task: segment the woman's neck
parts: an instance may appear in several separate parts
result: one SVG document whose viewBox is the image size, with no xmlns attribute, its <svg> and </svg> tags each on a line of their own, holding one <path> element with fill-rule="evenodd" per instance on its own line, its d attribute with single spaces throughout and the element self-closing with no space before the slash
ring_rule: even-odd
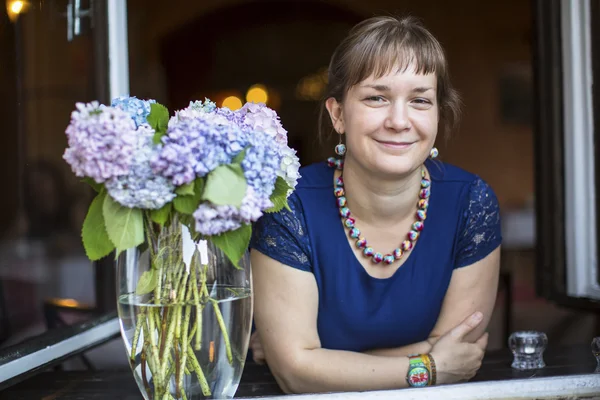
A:
<svg viewBox="0 0 600 400">
<path fill-rule="evenodd" d="M 353 216 L 359 221 L 375 226 L 387 226 L 404 220 L 415 213 L 420 189 L 421 173 L 420 168 L 406 176 L 401 178 L 387 178 L 374 176 L 349 158 L 345 161 L 343 173 L 344 187 L 348 204 Z"/>
</svg>

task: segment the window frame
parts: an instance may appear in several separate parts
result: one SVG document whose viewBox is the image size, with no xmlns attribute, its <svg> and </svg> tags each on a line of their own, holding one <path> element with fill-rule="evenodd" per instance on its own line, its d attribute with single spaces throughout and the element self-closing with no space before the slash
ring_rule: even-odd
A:
<svg viewBox="0 0 600 400">
<path fill-rule="evenodd" d="M 93 264 L 96 270 L 97 308 L 101 315 L 91 320 L 66 327 L 54 329 L 9 347 L 0 350 L 0 390 L 26 378 L 44 369 L 56 365 L 73 356 L 103 344 L 120 336 L 120 326 L 116 311 L 116 296 L 112 295 L 116 290 L 114 256 L 109 256 Z M 105 102 L 110 99 L 129 93 L 127 6 L 127 0 L 96 0 L 94 14 L 94 34 L 95 60 L 99 66 L 98 92 L 102 96 L 98 100 Z"/>
<path fill-rule="evenodd" d="M 598 282 L 598 230 L 596 224 L 596 216 L 598 212 L 597 179 L 594 168 L 598 163 L 598 149 L 594 149 L 593 113 L 596 109 L 596 125 L 600 116 L 592 101 L 591 24 L 591 0 L 534 0 L 534 43 L 533 52 L 535 107 L 535 171 L 536 175 L 537 291 L 539 295 L 560 305 L 586 309 L 600 309 L 600 286 Z"/>
</svg>

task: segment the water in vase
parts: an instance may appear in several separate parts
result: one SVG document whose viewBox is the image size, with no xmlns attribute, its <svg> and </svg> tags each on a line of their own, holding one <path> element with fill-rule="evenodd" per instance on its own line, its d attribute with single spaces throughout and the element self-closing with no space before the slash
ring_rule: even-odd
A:
<svg viewBox="0 0 600 400">
<path fill-rule="evenodd" d="M 152 294 L 140 296 L 133 294 L 122 295 L 119 299 L 119 317 L 127 351 L 138 386 L 148 400 L 152 392 L 154 399 L 181 399 L 232 398 L 236 392 L 243 370 L 251 328 L 250 323 L 252 310 L 251 293 L 249 289 L 215 285 L 210 290 L 210 297 L 198 304 L 193 302 L 164 305 L 155 304 Z"/>
</svg>

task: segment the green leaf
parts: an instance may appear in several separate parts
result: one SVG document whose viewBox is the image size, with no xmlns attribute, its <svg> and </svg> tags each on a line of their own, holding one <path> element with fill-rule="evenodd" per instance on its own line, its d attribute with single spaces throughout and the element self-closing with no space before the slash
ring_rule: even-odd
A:
<svg viewBox="0 0 600 400">
<path fill-rule="evenodd" d="M 150 217 L 152 221 L 158 224 L 162 227 L 166 222 L 172 209 L 172 203 L 166 203 L 162 208 L 155 210 L 151 210 L 150 213 Z"/>
<path fill-rule="evenodd" d="M 194 182 L 189 182 L 191 183 L 188 183 L 178 187 L 175 191 L 175 193 L 182 196 L 187 195 L 194 195 Z"/>
<path fill-rule="evenodd" d="M 135 208 L 127 208 L 114 201 L 110 196 L 106 196 L 103 205 L 103 212 L 106 230 L 110 239 L 114 244 L 117 250 L 117 254 L 124 250 L 138 246 L 144 241 L 144 231 L 142 210 Z"/>
<path fill-rule="evenodd" d="M 277 197 L 276 198 L 272 198 L 270 199 L 274 206 L 265 210 L 264 212 L 267 213 L 275 213 L 280 211 L 284 208 L 285 208 L 290 211 L 291 211 L 288 204 L 287 199 L 288 198 Z"/>
<path fill-rule="evenodd" d="M 198 200 L 202 199 L 205 187 L 205 182 L 204 178 L 197 178 L 194 182 L 194 192 L 198 199 Z"/>
<path fill-rule="evenodd" d="M 141 295 L 146 294 L 152 292 L 155 288 L 158 282 L 158 275 L 156 270 L 152 269 L 144 272 L 141 276 L 136 287 L 136 294 Z"/>
<path fill-rule="evenodd" d="M 176 211 L 183 214 L 192 214 L 198 208 L 199 202 L 192 196 L 179 196 L 173 199 L 173 204 Z"/>
<path fill-rule="evenodd" d="M 103 184 L 100 184 L 94 181 L 92 178 L 87 177 L 81 180 L 81 181 L 88 184 L 98 193 L 100 193 L 103 187 Z"/>
<path fill-rule="evenodd" d="M 115 248 L 108 235 L 106 229 L 103 214 L 103 205 L 106 195 L 106 191 L 101 191 L 93 200 L 90 206 L 82 227 L 82 239 L 85 251 L 88 258 L 93 261 L 98 260 L 107 255 Z"/>
<path fill-rule="evenodd" d="M 243 161 L 246 155 L 246 153 L 248 149 L 248 147 L 245 148 L 233 158 L 232 163 L 233 164 L 241 164 Z"/>
<path fill-rule="evenodd" d="M 192 191 L 192 195 L 179 195 L 173 200 L 173 204 L 176 211 L 183 214 L 192 214 L 198 207 L 200 203 L 204 188 L 204 178 L 198 178 L 190 185 L 193 185 Z"/>
<path fill-rule="evenodd" d="M 214 204 L 219 205 L 231 205 L 239 208 L 246 193 L 247 184 L 241 167 L 238 163 L 231 165 L 222 165 L 216 168 L 208 174 L 207 180 L 202 199 L 210 201 Z"/>
<path fill-rule="evenodd" d="M 153 143 L 156 144 L 160 143 L 161 139 L 166 133 L 169 120 L 169 113 L 168 109 L 164 106 L 158 103 L 150 103 L 151 111 L 147 117 L 147 121 L 151 127 L 155 130 L 155 134 L 153 138 Z"/>
<path fill-rule="evenodd" d="M 270 213 L 277 212 L 281 211 L 284 207 L 291 212 L 287 200 L 287 193 L 291 188 L 283 178 L 278 176 L 275 185 L 274 190 L 270 197 L 271 202 L 273 202 L 274 206 L 264 211 Z"/>
<path fill-rule="evenodd" d="M 246 224 L 236 230 L 223 233 L 219 235 L 210 236 L 209 239 L 219 248 L 223 251 L 237 269 L 240 269 L 239 264 L 240 260 L 247 250 L 249 245 L 252 232 L 252 228 L 250 224 Z"/>
</svg>

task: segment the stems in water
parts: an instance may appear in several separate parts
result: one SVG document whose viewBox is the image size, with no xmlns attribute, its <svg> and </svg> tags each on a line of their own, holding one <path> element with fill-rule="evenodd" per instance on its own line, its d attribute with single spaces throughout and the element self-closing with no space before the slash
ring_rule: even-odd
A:
<svg viewBox="0 0 600 400">
<path fill-rule="evenodd" d="M 210 302 L 223 339 L 229 364 L 233 363 L 231 343 L 219 305 L 219 300 L 211 297 L 216 295 L 207 289 L 207 275 L 208 265 L 201 265 L 199 250 L 195 249 L 190 265 L 184 265 L 181 227 L 175 219 L 158 231 L 149 216 L 145 221 L 146 238 L 149 248 L 152 266 L 157 274 L 156 286 L 152 289 L 154 306 L 145 307 L 138 311 L 130 357 L 131 363 L 135 367 L 136 353 L 141 350 L 141 370 L 143 385 L 150 398 L 159 399 L 180 399 L 187 400 L 183 379 L 187 375 L 196 375 L 204 396 L 211 396 L 211 390 L 195 352 L 202 348 L 203 324 L 203 309 Z M 147 369 L 151 372 L 152 388 L 147 375 Z"/>
<path fill-rule="evenodd" d="M 226 327 L 220 310 L 218 304 L 217 300 L 210 298 L 210 300 L 213 305 L 214 312 L 221 330 L 226 349 L 227 358 L 230 365 L 233 363 L 233 359 L 232 354 L 230 342 Z"/>
</svg>

